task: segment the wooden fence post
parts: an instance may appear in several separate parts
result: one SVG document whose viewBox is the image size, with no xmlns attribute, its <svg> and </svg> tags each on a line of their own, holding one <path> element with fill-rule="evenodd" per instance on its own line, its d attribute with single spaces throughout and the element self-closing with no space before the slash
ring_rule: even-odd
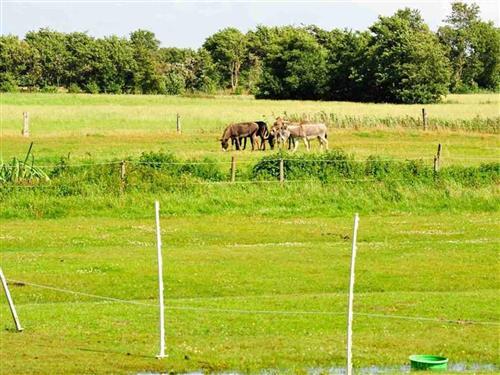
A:
<svg viewBox="0 0 500 375">
<path fill-rule="evenodd" d="M 181 134 L 181 125 L 180 116 L 177 112 L 176 119 L 176 129 L 178 134 Z"/>
<path fill-rule="evenodd" d="M 427 113 L 425 109 L 426 108 L 422 108 L 422 117 L 423 129 L 424 131 L 427 130 L 427 124 L 428 126 L 427 121 L 428 123 L 427 114 Z"/>
<path fill-rule="evenodd" d="M 25 137 L 29 137 L 29 113 L 27 112 L 23 112 L 23 124 L 22 135 Z"/>
<path fill-rule="evenodd" d="M 439 171 L 440 167 L 440 157 L 442 148 L 441 144 L 438 144 L 437 152 L 435 156 L 434 157 L 434 173 L 436 173 Z"/>
<path fill-rule="evenodd" d="M 235 182 L 236 174 L 236 163 L 235 156 L 232 156 L 231 159 L 231 182 L 233 183 Z"/>
<path fill-rule="evenodd" d="M 122 193 L 125 191 L 126 183 L 126 162 L 124 159 L 120 164 L 120 189 Z"/>
<path fill-rule="evenodd" d="M 279 180 L 282 185 L 283 185 L 285 179 L 284 170 L 284 161 L 281 157 L 279 165 Z"/>
</svg>

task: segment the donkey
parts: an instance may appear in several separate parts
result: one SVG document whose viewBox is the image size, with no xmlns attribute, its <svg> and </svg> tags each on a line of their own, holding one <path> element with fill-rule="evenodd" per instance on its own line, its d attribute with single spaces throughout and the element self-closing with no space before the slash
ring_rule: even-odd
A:
<svg viewBox="0 0 500 375">
<path fill-rule="evenodd" d="M 266 147 L 265 142 L 267 139 L 269 143 L 272 150 L 274 147 L 274 141 L 273 143 L 274 138 L 271 138 L 269 132 L 267 125 L 264 121 L 255 121 L 259 128 L 257 134 L 258 137 L 260 137 L 260 149 L 265 151 Z M 246 149 L 247 139 L 249 137 L 240 137 L 239 142 L 241 147 L 241 145 L 243 145 L 242 150 Z M 232 139 L 232 145 L 235 145 L 236 143 L 234 139 Z"/>
<path fill-rule="evenodd" d="M 278 147 L 285 143 L 286 139 L 285 141 L 282 136 L 281 138 L 279 133 L 282 128 L 286 125 L 293 124 L 289 121 L 285 120 L 281 117 L 277 117 L 273 125 L 269 134 L 269 142 L 271 146 L 271 149 L 274 149 L 274 144 L 278 142 Z M 295 139 L 289 136 L 288 141 L 288 150 L 295 146 Z"/>
<path fill-rule="evenodd" d="M 323 146 L 328 150 L 327 132 L 326 124 L 321 123 L 314 124 L 294 123 L 284 120 L 280 117 L 278 117 L 272 127 L 271 133 L 277 137 L 278 142 L 284 142 L 289 141 L 289 148 L 291 147 L 290 141 L 293 141 L 294 145 L 293 151 L 297 151 L 298 143 L 294 141 L 297 137 L 303 139 L 305 145 L 308 151 L 310 150 L 310 145 L 308 141 L 309 139 L 318 138 L 322 150 Z"/>
<path fill-rule="evenodd" d="M 257 136 L 259 126 L 254 122 L 247 122 L 245 123 L 241 123 L 231 124 L 226 127 L 220 140 L 223 151 L 227 151 L 229 144 L 229 140 L 234 141 L 236 146 L 236 150 L 240 150 L 240 139 L 243 138 L 250 137 L 251 142 L 252 146 L 252 150 L 254 150 L 256 145 L 258 149 L 259 147 Z"/>
<path fill-rule="evenodd" d="M 303 140 L 307 150 L 310 151 L 310 146 L 309 139 L 317 138 L 320 144 L 320 149 L 322 150 L 324 146 L 326 150 L 328 150 L 327 129 L 326 125 L 322 123 L 313 123 L 309 124 L 291 124 L 289 125 L 285 124 L 279 129 L 278 133 L 279 139 L 285 142 L 289 139 L 294 139 L 299 138 Z M 298 142 L 296 142 L 292 152 L 295 152 L 298 147 Z"/>
</svg>

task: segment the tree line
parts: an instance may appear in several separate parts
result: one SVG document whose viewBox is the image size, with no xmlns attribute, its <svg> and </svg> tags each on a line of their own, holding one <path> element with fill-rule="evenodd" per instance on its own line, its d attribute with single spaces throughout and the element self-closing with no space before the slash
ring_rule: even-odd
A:
<svg viewBox="0 0 500 375">
<path fill-rule="evenodd" d="M 127 38 L 112 36 L 97 39 L 83 32 L 63 33 L 47 29 L 28 32 L 23 39 L 10 35 L 0 36 L 0 91 L 55 91 L 62 86 L 70 92 L 156 94 L 180 94 L 193 92 L 214 93 L 223 92 L 256 94 L 256 98 L 334 100 L 405 103 L 426 103 L 435 102 L 448 92 L 467 92 L 481 90 L 498 90 L 500 86 L 500 29 L 480 19 L 478 5 L 455 2 L 449 15 L 437 32 L 431 31 L 417 10 L 405 8 L 388 17 L 382 16 L 365 31 L 337 30 L 326 31 L 316 26 L 287 26 L 275 27 L 259 26 L 245 34 L 235 28 L 226 28 L 208 37 L 200 49 L 172 48 L 161 47 L 153 32 L 137 29 Z"/>
</svg>

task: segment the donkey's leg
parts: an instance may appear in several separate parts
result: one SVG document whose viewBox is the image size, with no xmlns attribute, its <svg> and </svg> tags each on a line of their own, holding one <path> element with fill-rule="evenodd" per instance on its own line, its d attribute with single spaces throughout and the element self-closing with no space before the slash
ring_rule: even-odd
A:
<svg viewBox="0 0 500 375">
<path fill-rule="evenodd" d="M 321 136 L 318 136 L 317 138 L 319 143 L 320 149 L 320 151 L 323 151 L 323 140 Z"/>
<path fill-rule="evenodd" d="M 259 150 L 260 147 L 259 143 L 258 138 L 256 135 L 253 135 L 251 139 L 252 141 L 252 151 L 257 150 Z"/>
<path fill-rule="evenodd" d="M 324 137 L 322 138 L 325 148 L 325 150 L 328 150 L 328 141 L 326 137 Z"/>
<path fill-rule="evenodd" d="M 296 139 L 293 139 L 294 143 L 293 153 L 294 151 L 295 153 L 298 148 L 298 143 L 300 142 L 296 141 L 294 140 Z"/>
<path fill-rule="evenodd" d="M 235 137 L 234 139 L 235 139 L 236 146 L 236 150 L 239 151 L 240 149 L 240 141 L 239 137 Z"/>
<path fill-rule="evenodd" d="M 309 143 L 306 136 L 305 138 L 304 136 L 303 140 L 307 151 L 310 151 L 310 147 Z"/>
</svg>

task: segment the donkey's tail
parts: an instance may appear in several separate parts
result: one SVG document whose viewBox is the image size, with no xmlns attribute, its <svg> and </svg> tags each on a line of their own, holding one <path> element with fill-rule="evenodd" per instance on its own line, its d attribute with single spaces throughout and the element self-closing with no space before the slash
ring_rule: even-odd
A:
<svg viewBox="0 0 500 375">
<path fill-rule="evenodd" d="M 269 137 L 269 129 L 268 131 L 267 127 L 264 128 L 264 132 L 263 136 L 265 140 L 266 138 L 266 141 Z"/>
</svg>

